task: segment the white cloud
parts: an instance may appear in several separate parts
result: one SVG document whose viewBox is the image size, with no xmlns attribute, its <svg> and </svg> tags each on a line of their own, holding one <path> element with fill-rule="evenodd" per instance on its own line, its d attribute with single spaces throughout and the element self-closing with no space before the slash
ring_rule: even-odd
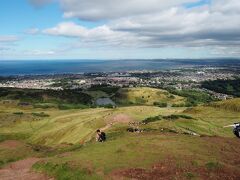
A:
<svg viewBox="0 0 240 180">
<path fill-rule="evenodd" d="M 0 35 L 0 43 L 14 42 L 18 41 L 19 40 L 17 36 L 9 35 Z"/>
<path fill-rule="evenodd" d="M 235 43 L 239 45 L 240 35 L 240 14 L 235 11 L 228 14 L 221 12 L 223 11 L 217 0 L 214 0 L 212 6 L 205 6 L 189 9 L 182 7 L 173 7 L 163 11 L 126 17 L 116 19 L 112 20 L 106 24 L 95 28 L 89 29 L 71 22 L 60 23 L 55 27 L 44 30 L 44 33 L 54 35 L 58 35 L 74 37 L 78 37 L 85 41 L 97 41 L 101 40 L 104 41 L 119 42 L 115 44 L 127 45 L 135 40 L 136 44 L 140 42 L 142 46 L 158 47 L 165 46 L 199 46 L 224 44 L 226 45 Z M 236 8 L 239 3 L 234 0 L 228 0 L 230 4 L 238 3 L 236 6 L 224 4 L 228 7 L 232 7 Z M 69 3 L 73 1 L 68 1 Z"/>
<path fill-rule="evenodd" d="M 128 46 L 135 45 L 137 41 L 143 39 L 143 37 L 136 37 L 135 35 L 128 32 L 115 31 L 110 28 L 110 27 L 106 25 L 98 26 L 99 27 L 89 29 L 71 22 L 64 22 L 59 24 L 55 27 L 43 30 L 43 33 L 56 36 L 75 37 L 77 37 L 82 44 L 83 42 L 85 46 L 90 46 L 94 45 L 99 46 L 107 46 L 105 45 L 113 46 L 111 45 L 120 46 L 124 46 L 127 44 Z"/>
<path fill-rule="evenodd" d="M 70 18 L 71 17 L 75 17 L 79 18 L 83 20 L 91 20 L 93 21 L 98 20 L 118 18 L 139 15 L 144 14 L 155 13 L 170 7 L 182 5 L 184 3 L 198 2 L 200 0 L 60 0 L 61 5 L 64 11 L 64 17 Z"/>
<path fill-rule="evenodd" d="M 70 22 L 65 22 L 58 24 L 56 27 L 50 28 L 43 31 L 43 33 L 49 34 L 52 35 L 60 35 L 65 36 L 76 37 L 80 36 L 82 37 L 87 36 L 88 33 L 89 35 L 88 29 L 85 28 L 85 27 L 74 24 L 76 23 Z"/>
<path fill-rule="evenodd" d="M 143 0 L 79 0 L 60 0 L 64 13 L 65 17 L 77 17 L 83 20 L 107 20 L 105 24 L 92 28 L 87 28 L 72 22 L 64 22 L 60 23 L 54 27 L 43 30 L 43 33 L 56 36 L 61 36 L 77 38 L 80 46 L 91 46 L 128 47 L 147 47 L 151 48 L 176 47 L 207 48 L 211 50 L 213 54 L 240 55 L 240 26 L 240 0 L 212 0 L 211 4 L 207 4 L 190 8 L 186 8 L 181 4 L 186 3 L 197 2 L 197 0 L 151 0 L 147 1 Z"/>
</svg>

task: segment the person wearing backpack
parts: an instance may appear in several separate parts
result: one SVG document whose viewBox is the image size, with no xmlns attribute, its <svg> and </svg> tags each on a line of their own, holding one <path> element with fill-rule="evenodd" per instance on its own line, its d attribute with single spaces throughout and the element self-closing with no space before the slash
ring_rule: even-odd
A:
<svg viewBox="0 0 240 180">
<path fill-rule="evenodd" d="M 239 139 L 240 137 L 240 123 L 234 123 L 234 127 L 233 132 Z"/>
<path fill-rule="evenodd" d="M 106 136 L 105 132 L 101 131 L 101 138 L 103 142 L 106 141 Z"/>
<path fill-rule="evenodd" d="M 98 129 L 96 132 L 97 133 L 96 136 L 96 141 L 98 142 L 102 142 L 106 141 L 106 134 L 105 133 Z"/>
</svg>

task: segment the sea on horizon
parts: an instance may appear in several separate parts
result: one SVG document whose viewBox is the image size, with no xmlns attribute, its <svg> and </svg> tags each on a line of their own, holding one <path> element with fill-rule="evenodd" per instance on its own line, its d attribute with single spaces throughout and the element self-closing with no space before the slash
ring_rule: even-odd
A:
<svg viewBox="0 0 240 180">
<path fill-rule="evenodd" d="M 205 59 L 193 60 L 189 59 L 185 60 L 181 59 L 182 60 L 170 60 L 162 59 L 160 60 L 0 60 L 0 76 L 28 75 L 36 75 L 59 74 L 74 74 L 92 72 L 119 72 L 141 70 L 159 70 L 174 69 L 183 67 L 200 66 L 220 66 L 229 65 L 240 66 L 240 59 Z"/>
</svg>

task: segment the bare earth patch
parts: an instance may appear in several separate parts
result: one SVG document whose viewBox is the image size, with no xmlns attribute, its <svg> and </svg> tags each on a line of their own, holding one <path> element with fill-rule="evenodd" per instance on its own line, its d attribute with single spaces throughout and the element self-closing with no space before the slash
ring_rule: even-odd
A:
<svg viewBox="0 0 240 180">
<path fill-rule="evenodd" d="M 0 147 L 12 149 L 14 149 L 24 145 L 25 144 L 21 142 L 16 140 L 7 140 L 5 141 L 0 143 Z"/>
<path fill-rule="evenodd" d="M 108 124 L 104 127 L 100 129 L 103 131 L 109 128 L 113 125 L 117 123 L 128 123 L 132 121 L 134 121 L 134 119 L 128 115 L 124 114 L 119 114 L 115 115 L 111 117 L 108 119 Z"/>
<path fill-rule="evenodd" d="M 131 179 L 138 180 L 161 180 L 184 179 L 189 179 L 196 178 L 200 179 L 219 180 L 238 180 L 240 176 L 240 172 L 236 171 L 234 171 L 231 169 L 225 166 L 218 167 L 211 169 L 209 169 L 203 166 L 199 167 L 197 167 L 189 163 L 182 166 L 179 165 L 175 160 L 171 159 L 168 159 L 160 163 L 154 165 L 150 168 L 146 169 L 140 168 L 136 168 L 122 169 L 113 171 L 110 175 L 110 179 L 117 180 Z"/>
<path fill-rule="evenodd" d="M 112 122 L 115 123 L 128 123 L 132 121 L 134 121 L 132 120 L 134 119 L 129 116 L 125 114 L 118 114 L 112 117 Z"/>
<path fill-rule="evenodd" d="M 31 168 L 33 165 L 34 164 L 40 160 L 39 158 L 26 158 L 28 159 L 21 160 L 10 164 L 4 168 L 2 169 L 0 169 L 0 179 L 3 180 L 49 180 L 54 178 L 49 178 L 49 177 L 43 174 L 31 171 Z"/>
</svg>

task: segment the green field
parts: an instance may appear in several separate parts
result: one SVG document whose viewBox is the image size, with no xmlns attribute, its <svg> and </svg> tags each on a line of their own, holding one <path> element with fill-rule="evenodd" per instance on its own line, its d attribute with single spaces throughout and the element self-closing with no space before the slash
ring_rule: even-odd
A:
<svg viewBox="0 0 240 180">
<path fill-rule="evenodd" d="M 185 102 L 185 98 L 175 95 L 172 94 L 167 91 L 159 89 L 143 87 L 139 88 L 124 88 L 119 90 L 117 95 L 116 96 L 116 100 L 119 104 L 126 105 L 136 104 L 137 105 L 152 105 L 155 103 L 168 103 L 169 105 L 176 104 L 180 104 Z"/>
<path fill-rule="evenodd" d="M 185 101 L 182 97 L 176 96 L 172 98 L 170 93 L 158 89 L 142 88 L 123 89 L 121 93 L 128 98 L 122 99 L 121 106 L 116 108 L 101 108 L 69 109 L 61 110 L 55 107 L 49 107 L 19 106 L 17 101 L 1 101 L 0 106 L 0 167 L 4 168 L 10 163 L 30 157 L 37 157 L 43 159 L 32 166 L 34 171 L 45 173 L 56 179 L 177 179 L 238 179 L 240 166 L 239 157 L 240 142 L 232 133 L 231 128 L 223 128 L 223 126 L 231 124 L 240 119 L 239 104 L 240 100 L 236 99 L 188 108 L 182 107 L 158 107 L 152 105 L 157 99 L 169 104 Z M 103 143 L 95 143 L 95 130 L 101 128 L 107 133 L 107 141 Z M 128 132 L 127 128 L 136 128 L 141 132 Z M 136 98 L 143 98 L 148 100 L 140 104 Z"/>
</svg>

